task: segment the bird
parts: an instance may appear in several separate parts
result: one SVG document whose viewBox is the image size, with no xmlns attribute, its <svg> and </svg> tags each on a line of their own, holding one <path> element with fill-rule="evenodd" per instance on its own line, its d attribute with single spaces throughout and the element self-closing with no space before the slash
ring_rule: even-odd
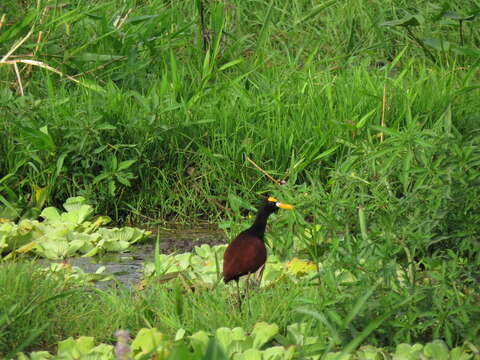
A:
<svg viewBox="0 0 480 360">
<path fill-rule="evenodd" d="M 229 244 L 224 253 L 223 270 L 223 279 L 226 284 L 233 280 L 237 283 L 237 288 L 238 302 L 241 309 L 241 302 L 239 284 L 240 277 L 254 273 L 265 264 L 267 257 L 267 250 L 264 241 L 264 236 L 268 217 L 279 209 L 292 210 L 294 206 L 280 202 L 272 196 L 267 196 L 264 200 L 262 205 L 258 210 L 254 223 L 247 229 L 243 231 Z"/>
</svg>

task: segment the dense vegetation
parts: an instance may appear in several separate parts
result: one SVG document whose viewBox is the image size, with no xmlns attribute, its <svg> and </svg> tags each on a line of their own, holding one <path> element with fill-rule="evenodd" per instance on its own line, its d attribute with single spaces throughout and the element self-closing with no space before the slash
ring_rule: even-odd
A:
<svg viewBox="0 0 480 360">
<path fill-rule="evenodd" d="M 478 339 L 480 331 L 480 240 L 480 81 L 479 1 L 375 0 L 300 0 L 160 1 L 146 0 L 64 1 L 2 1 L 0 7 L 0 219 L 35 219 L 47 205 L 59 208 L 69 196 L 83 196 L 101 214 L 110 216 L 116 223 L 141 225 L 171 220 L 187 222 L 224 220 L 223 227 L 232 234 L 241 228 L 241 218 L 257 199 L 257 192 L 268 191 L 297 206 L 298 212 L 276 216 L 269 243 L 271 252 L 283 261 L 299 256 L 320 264 L 317 277 L 301 283 L 284 283 L 252 297 L 251 310 L 241 316 L 230 309 L 224 288 L 185 297 L 186 318 L 175 315 L 176 302 L 157 284 L 138 297 L 128 293 L 84 295 L 83 291 L 43 278 L 27 280 L 30 270 L 24 265 L 1 265 L 0 286 L 13 296 L 0 298 L 0 336 L 0 355 L 12 349 L 48 347 L 64 337 L 90 334 L 109 342 L 117 325 L 133 331 L 154 325 L 172 337 L 179 326 L 191 334 L 209 323 L 211 332 L 220 325 L 251 327 L 260 320 L 279 324 L 282 333 L 290 323 L 308 318 L 308 335 L 324 336 L 318 353 L 358 341 L 389 348 L 403 342 L 426 342 L 441 338 L 451 347 Z M 346 268 L 353 279 L 346 285 L 337 277 Z M 281 309 L 269 308 L 273 300 Z"/>
</svg>

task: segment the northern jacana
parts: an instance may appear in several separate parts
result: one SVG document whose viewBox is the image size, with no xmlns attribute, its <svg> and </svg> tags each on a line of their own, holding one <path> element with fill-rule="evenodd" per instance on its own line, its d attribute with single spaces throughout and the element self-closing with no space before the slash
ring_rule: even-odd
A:
<svg viewBox="0 0 480 360">
<path fill-rule="evenodd" d="M 264 200 L 263 204 L 259 209 L 254 222 L 252 226 L 240 233 L 229 245 L 224 253 L 223 272 L 224 282 L 227 283 L 232 280 L 235 280 L 237 284 L 237 291 L 239 304 L 241 307 L 241 302 L 239 284 L 240 277 L 254 273 L 265 264 L 267 257 L 267 251 L 264 241 L 264 236 L 268 217 L 279 209 L 285 209 L 290 210 L 294 208 L 292 205 L 281 203 L 275 198 L 270 196 Z"/>
</svg>

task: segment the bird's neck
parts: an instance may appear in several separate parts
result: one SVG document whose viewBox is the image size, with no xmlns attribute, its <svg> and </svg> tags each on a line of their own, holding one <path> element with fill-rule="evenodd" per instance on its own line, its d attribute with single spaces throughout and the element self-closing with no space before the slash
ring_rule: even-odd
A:
<svg viewBox="0 0 480 360">
<path fill-rule="evenodd" d="M 273 212 L 267 211 L 269 210 L 265 208 L 261 208 L 258 212 L 256 216 L 255 220 L 252 226 L 243 232 L 258 236 L 259 238 L 263 240 L 264 238 L 265 231 L 267 222 L 269 215 Z"/>
</svg>

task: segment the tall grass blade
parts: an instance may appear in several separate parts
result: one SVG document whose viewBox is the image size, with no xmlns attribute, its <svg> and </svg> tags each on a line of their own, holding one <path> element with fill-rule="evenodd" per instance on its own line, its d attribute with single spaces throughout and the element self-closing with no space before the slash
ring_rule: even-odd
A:
<svg viewBox="0 0 480 360">
<path fill-rule="evenodd" d="M 296 25 L 303 24 L 304 24 L 309 21 L 313 18 L 315 17 L 321 12 L 331 6 L 335 4 L 338 0 L 328 0 L 319 5 L 315 6 L 310 12 L 296 22 Z"/>
<path fill-rule="evenodd" d="M 0 44 L 1 44 L 15 37 L 21 32 L 30 26 L 37 16 L 38 12 L 34 9 L 32 10 L 31 10 L 25 15 L 20 23 L 12 25 L 9 29 L 4 32 L 0 34 Z"/>
<path fill-rule="evenodd" d="M 264 48 L 268 36 L 268 32 L 271 20 L 272 13 L 274 5 L 274 1 L 272 0 L 267 11 L 267 13 L 264 20 L 262 24 L 262 27 L 258 36 L 256 44 L 255 51 L 256 55 L 258 56 L 260 52 L 260 50 Z M 258 62 L 259 58 L 257 58 Z"/>
<path fill-rule="evenodd" d="M 368 300 L 374 293 L 374 292 L 380 283 L 380 281 L 379 280 L 376 284 L 369 288 L 367 292 L 366 292 L 359 298 L 351 309 L 348 313 L 344 320 L 343 325 L 346 328 L 361 311 L 365 304 Z"/>
</svg>

